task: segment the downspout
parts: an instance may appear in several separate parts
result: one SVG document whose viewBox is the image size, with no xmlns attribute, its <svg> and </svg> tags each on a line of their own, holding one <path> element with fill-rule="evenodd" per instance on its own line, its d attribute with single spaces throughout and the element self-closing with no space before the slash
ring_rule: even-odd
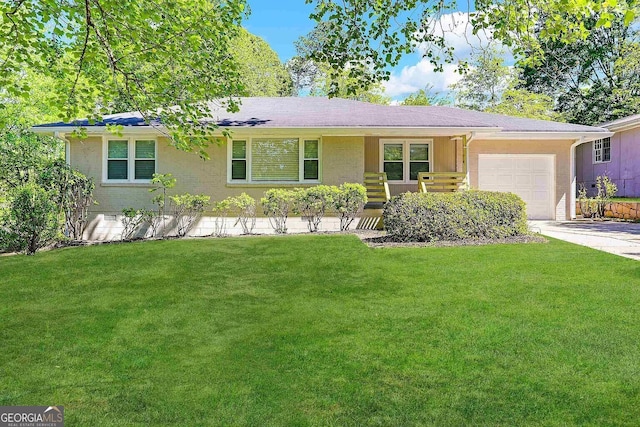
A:
<svg viewBox="0 0 640 427">
<path fill-rule="evenodd" d="M 576 163 L 576 147 L 581 144 L 585 143 L 585 137 L 583 136 L 570 146 L 570 158 L 571 172 L 570 176 L 571 182 L 570 189 L 571 187 L 571 193 L 569 198 L 570 208 L 569 213 L 570 213 L 569 217 L 571 220 L 576 219 L 576 194 L 577 190 Z"/>
<path fill-rule="evenodd" d="M 67 138 L 65 133 L 62 133 L 58 131 L 54 132 L 54 137 L 63 140 L 65 143 L 65 161 L 67 165 L 70 165 L 71 160 L 70 155 L 70 140 Z"/>
<path fill-rule="evenodd" d="M 467 184 L 468 188 L 471 188 L 470 173 L 469 158 L 469 146 L 476 136 L 475 132 L 471 132 L 469 136 L 465 136 L 463 150 L 464 150 L 466 179 Z"/>
</svg>

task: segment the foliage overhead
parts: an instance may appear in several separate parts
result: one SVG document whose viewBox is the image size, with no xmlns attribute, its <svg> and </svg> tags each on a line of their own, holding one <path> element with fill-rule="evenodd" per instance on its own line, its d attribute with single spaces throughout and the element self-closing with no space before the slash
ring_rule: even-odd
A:
<svg viewBox="0 0 640 427">
<path fill-rule="evenodd" d="M 353 80 L 346 82 L 348 92 L 353 93 L 360 87 L 368 87 L 373 83 L 389 77 L 389 68 L 398 65 L 403 55 L 413 52 L 418 48 L 437 70 L 442 70 L 443 63 L 453 62 L 453 47 L 447 45 L 442 27 L 438 25 L 439 19 L 448 12 L 453 10 L 454 4 L 442 1 L 418 0 L 305 0 L 316 7 L 311 17 L 326 28 L 326 38 L 322 44 L 322 49 L 316 49 L 309 55 L 315 62 L 332 64 L 330 77 L 335 80 L 343 70 L 348 70 Z M 624 16 L 624 25 L 629 25 L 635 17 L 635 0 L 477 0 L 471 18 L 474 32 L 488 30 L 499 40 L 512 49 L 521 62 L 529 64 L 538 63 L 544 55 L 536 36 L 536 30 L 553 40 L 568 42 L 585 39 L 591 30 L 583 24 L 588 19 L 596 18 L 595 28 L 610 27 L 616 14 Z M 330 94 L 336 94 L 339 89 L 335 84 Z M 541 21 L 542 16 L 551 17 Z"/>
<path fill-rule="evenodd" d="M 588 124 L 597 124 L 640 112 L 640 44 L 635 26 L 627 26 L 625 15 L 616 12 L 609 27 L 598 27 L 595 19 L 585 21 L 584 25 L 590 31 L 586 38 L 569 42 L 551 39 L 541 32 L 536 34 L 545 58 L 539 62 L 525 66 L 521 72 L 522 86 L 530 91 L 548 95 L 556 102 L 556 110 L 565 116 L 569 122 Z"/>
<path fill-rule="evenodd" d="M 203 148 L 208 143 L 206 137 L 216 126 L 201 119 L 211 115 L 206 101 L 218 99 L 231 110 L 237 108 L 236 102 L 229 96 L 242 92 L 238 68 L 230 52 L 230 43 L 237 34 L 245 7 L 245 0 L 157 0 L 152 7 L 146 2 L 124 2 L 117 0 L 86 0 L 78 2 L 62 2 L 55 0 L 10 0 L 0 3 L 0 83 L 4 98 L 21 99 L 28 97 L 32 84 L 25 70 L 55 79 L 55 95 L 51 105 L 60 112 L 60 119 L 71 122 L 87 111 L 91 120 L 97 120 L 110 108 L 108 104 L 112 99 L 124 98 L 149 120 L 160 118 L 169 131 L 176 146 L 183 149 L 200 148 L 201 154 L 206 155 Z"/>
</svg>

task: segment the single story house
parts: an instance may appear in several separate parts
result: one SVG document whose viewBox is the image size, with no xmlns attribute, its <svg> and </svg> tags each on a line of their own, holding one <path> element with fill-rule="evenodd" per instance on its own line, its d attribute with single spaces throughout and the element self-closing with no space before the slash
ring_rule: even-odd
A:
<svg viewBox="0 0 640 427">
<path fill-rule="evenodd" d="M 640 197 L 640 114 L 626 117 L 602 124 L 599 126 L 606 129 L 614 134 L 610 137 L 605 137 L 577 147 L 576 154 L 576 171 L 578 184 L 583 184 L 591 196 L 596 195 L 596 177 L 606 175 L 618 186 L 617 196 L 626 197 Z"/>
<path fill-rule="evenodd" d="M 99 204 L 92 208 L 86 237 L 92 239 L 116 238 L 120 225 L 119 216 L 124 207 L 151 207 L 150 178 L 153 173 L 172 173 L 177 180 L 176 193 L 207 194 L 215 201 L 245 192 L 258 200 L 269 187 L 297 187 L 321 184 L 336 185 L 346 182 L 362 183 L 365 172 L 386 172 L 391 195 L 417 190 L 417 172 L 450 172 L 465 173 L 471 188 L 513 192 L 525 199 L 530 219 L 566 220 L 575 217 L 575 149 L 579 145 L 609 137 L 611 133 L 604 128 L 529 119 L 437 106 L 384 106 L 350 100 L 313 97 L 285 97 L 281 98 L 242 98 L 240 112 L 230 113 L 212 104 L 212 119 L 232 134 L 207 148 L 210 160 L 203 161 L 197 154 L 176 150 L 157 124 L 150 126 L 135 112 L 107 116 L 99 123 L 80 122 L 43 124 L 33 128 L 36 132 L 56 135 L 66 141 L 66 157 L 69 164 L 96 180 L 95 197 Z M 88 137 L 81 140 L 72 137 L 71 132 L 78 126 L 85 127 Z M 106 129 L 107 124 L 123 125 L 122 137 L 112 134 Z M 205 233 L 204 227 L 194 233 Z"/>
</svg>

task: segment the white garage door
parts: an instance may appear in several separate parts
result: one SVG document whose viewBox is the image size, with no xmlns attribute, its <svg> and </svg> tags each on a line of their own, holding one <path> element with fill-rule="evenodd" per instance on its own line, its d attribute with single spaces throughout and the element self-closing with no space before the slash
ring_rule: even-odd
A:
<svg viewBox="0 0 640 427">
<path fill-rule="evenodd" d="M 555 219 L 554 198 L 555 174 L 554 155 L 506 155 L 480 154 L 479 158 L 478 173 L 479 189 L 484 190 L 511 192 L 520 196 L 527 203 L 527 211 L 529 219 Z"/>
</svg>

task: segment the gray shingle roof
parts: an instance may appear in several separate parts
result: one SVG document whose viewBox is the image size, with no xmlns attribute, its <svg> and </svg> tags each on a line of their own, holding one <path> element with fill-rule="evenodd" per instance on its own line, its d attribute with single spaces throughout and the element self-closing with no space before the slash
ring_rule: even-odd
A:
<svg viewBox="0 0 640 427">
<path fill-rule="evenodd" d="M 373 128 L 377 127 L 394 128 L 499 128 L 507 132 L 607 132 L 602 128 L 540 120 L 527 119 L 440 106 L 389 106 L 336 98 L 303 97 L 268 98 L 241 98 L 240 112 L 230 113 L 212 103 L 211 119 L 223 127 L 292 128 Z M 103 126 L 107 124 L 119 124 L 125 126 L 145 126 L 146 124 L 139 113 L 122 113 L 104 117 L 102 122 L 96 123 L 92 126 Z M 35 126 L 38 128 L 76 126 L 89 126 L 88 120 L 81 120 L 73 123 L 52 123 Z"/>
<path fill-rule="evenodd" d="M 637 114 L 624 117 L 611 121 L 600 124 L 597 126 L 613 130 L 617 130 L 618 128 L 627 127 L 636 127 L 640 125 L 640 114 Z"/>
</svg>

